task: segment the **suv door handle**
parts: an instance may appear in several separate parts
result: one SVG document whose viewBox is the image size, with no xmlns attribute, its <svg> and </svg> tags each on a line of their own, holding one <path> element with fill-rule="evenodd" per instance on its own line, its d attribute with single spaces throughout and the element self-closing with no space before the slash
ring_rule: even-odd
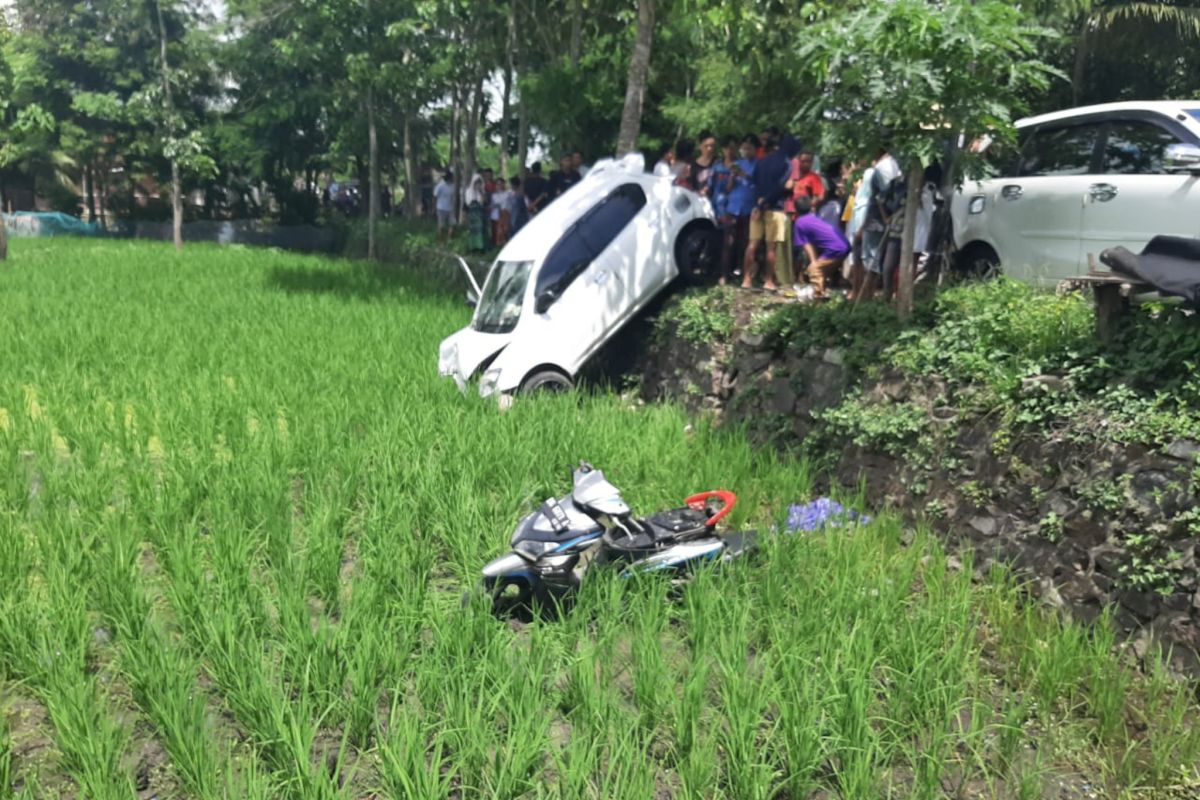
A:
<svg viewBox="0 0 1200 800">
<path fill-rule="evenodd" d="M 1118 193 L 1117 187 L 1111 184 L 1105 183 L 1097 183 L 1088 187 L 1088 198 L 1093 202 L 1106 202 L 1110 201 L 1116 197 Z"/>
<path fill-rule="evenodd" d="M 1002 187 L 1001 191 L 1001 195 L 1004 199 L 1012 201 L 1019 199 L 1023 194 L 1023 190 L 1020 185 L 1010 184 Z"/>
</svg>

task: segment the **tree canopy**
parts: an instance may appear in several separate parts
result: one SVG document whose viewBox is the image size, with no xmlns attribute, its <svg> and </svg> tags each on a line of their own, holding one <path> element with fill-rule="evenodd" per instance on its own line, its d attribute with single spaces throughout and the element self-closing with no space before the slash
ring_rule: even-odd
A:
<svg viewBox="0 0 1200 800">
<path fill-rule="evenodd" d="M 461 178 L 482 164 L 507 170 L 534 148 L 551 156 L 578 148 L 589 161 L 615 152 L 642 11 L 653 10 L 636 146 L 647 150 L 708 127 L 719 134 L 795 126 L 804 138 L 849 155 L 865 155 L 873 130 L 1008 130 L 1013 114 L 1130 97 L 1195 96 L 1200 92 L 1200 60 L 1190 57 L 1200 36 L 1200 1 L 1154 3 L 1099 0 L 1021 3 L 853 0 L 792 3 L 781 0 L 499 0 L 490 4 L 460 0 L 158 0 L 11 0 L 0 20 L 0 206 L 47 207 L 92 217 L 168 218 L 172 163 L 178 168 L 183 210 L 189 217 L 272 217 L 285 222 L 316 222 L 325 212 L 321 191 L 332 181 L 356 181 L 368 202 L 378 191 L 396 189 L 413 210 L 431 168 L 451 167 Z M 903 15 L 927 20 L 919 38 L 895 35 Z M 933 138 L 903 134 L 923 160 L 932 156 Z M 991 92 L 982 77 L 1005 74 L 1003 97 Z M 1017 40 L 999 32 L 1022 30 Z"/>
</svg>

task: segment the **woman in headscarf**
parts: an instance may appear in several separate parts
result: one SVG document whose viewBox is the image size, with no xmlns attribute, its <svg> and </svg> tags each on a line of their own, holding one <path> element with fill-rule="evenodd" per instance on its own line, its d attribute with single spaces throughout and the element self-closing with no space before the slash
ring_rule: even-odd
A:
<svg viewBox="0 0 1200 800">
<path fill-rule="evenodd" d="M 476 172 L 472 178 L 464 197 L 467 220 L 468 236 L 468 246 L 472 251 L 481 252 L 486 251 L 487 205 L 487 197 L 482 176 Z"/>
</svg>

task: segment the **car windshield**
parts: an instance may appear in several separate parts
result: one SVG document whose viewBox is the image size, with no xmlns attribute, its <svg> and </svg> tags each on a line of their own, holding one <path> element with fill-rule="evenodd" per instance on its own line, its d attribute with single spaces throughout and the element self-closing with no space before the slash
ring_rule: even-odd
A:
<svg viewBox="0 0 1200 800">
<path fill-rule="evenodd" d="M 520 317 L 526 289 L 533 261 L 497 262 L 490 271 L 484 287 L 472 325 L 473 330 L 488 333 L 509 333 L 514 329 Z"/>
</svg>

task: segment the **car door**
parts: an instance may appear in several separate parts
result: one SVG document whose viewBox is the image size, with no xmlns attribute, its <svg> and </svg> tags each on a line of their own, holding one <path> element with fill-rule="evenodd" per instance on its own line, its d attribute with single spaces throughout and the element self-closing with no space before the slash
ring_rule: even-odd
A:
<svg viewBox="0 0 1200 800">
<path fill-rule="evenodd" d="M 548 253 L 538 275 L 534 290 L 535 303 L 549 292 L 554 297 L 542 313 L 551 324 L 548 334 L 556 337 L 557 343 L 570 342 L 570 350 L 578 355 L 570 360 L 579 364 L 586 358 L 636 299 L 636 281 L 633 274 L 637 267 L 635 226 L 630 224 L 647 203 L 645 193 L 637 183 L 630 183 L 619 186 L 580 216 Z"/>
<path fill-rule="evenodd" d="M 1194 136 L 1165 117 L 1160 121 L 1149 115 L 1138 118 L 1115 118 L 1105 123 L 1101 171 L 1088 186 L 1083 207 L 1082 246 L 1084 253 L 1097 255 L 1106 249 L 1121 245 L 1137 253 L 1154 235 L 1200 236 L 1200 177 L 1189 174 L 1170 174 L 1163 167 L 1167 147 L 1177 143 L 1196 144 Z"/>
<path fill-rule="evenodd" d="M 1042 125 L 1030 136 L 1023 148 L 1015 177 L 990 180 L 989 227 L 1005 274 L 1035 283 L 1053 283 L 1079 271 L 1081 260 L 1080 237 L 1084 194 L 1091 182 L 1100 136 L 1099 123 L 1065 121 Z"/>
</svg>

